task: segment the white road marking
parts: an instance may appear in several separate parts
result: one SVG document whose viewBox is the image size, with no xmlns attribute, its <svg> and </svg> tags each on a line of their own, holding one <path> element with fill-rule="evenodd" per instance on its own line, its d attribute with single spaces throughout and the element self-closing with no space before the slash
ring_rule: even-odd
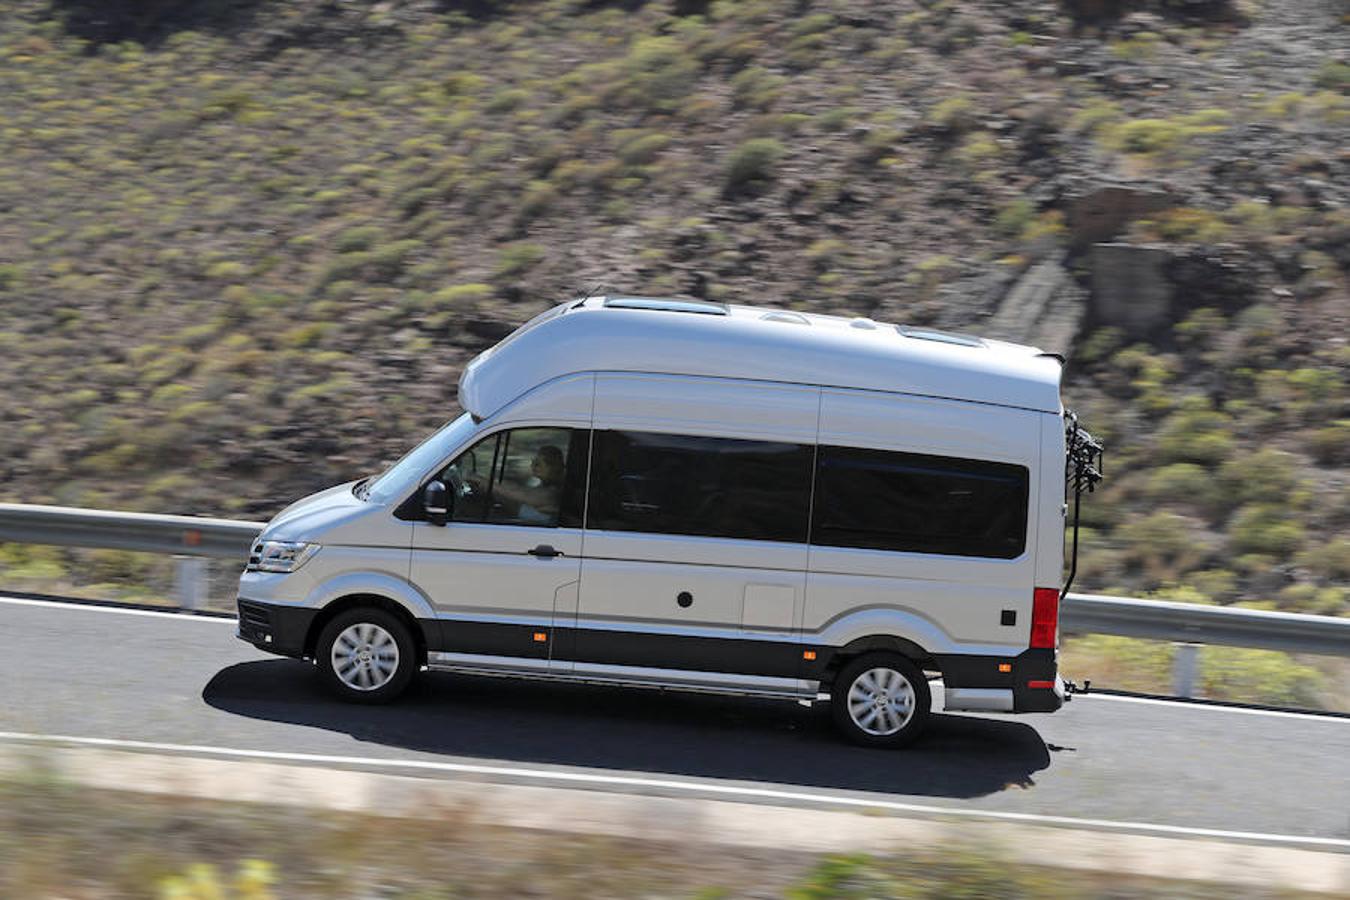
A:
<svg viewBox="0 0 1350 900">
<path fill-rule="evenodd" d="M 1162 698 L 1140 697 L 1095 692 L 1076 696 L 1075 702 L 1102 700 L 1164 706 L 1177 708 L 1290 718 L 1314 721 L 1350 724 L 1350 718 L 1307 712 L 1250 708 Z M 173 620 L 233 624 L 238 620 L 233 616 L 209 616 L 186 614 L 181 612 L 133 609 L 118 606 L 89 603 L 41 600 L 0 596 L 0 603 L 66 610 L 81 610 L 164 618 Z M 941 711 L 935 697 L 935 711 Z"/>
<path fill-rule="evenodd" d="M 423 760 L 407 760 L 270 751 L 99 738 L 12 732 L 0 732 L 0 740 L 44 744 L 61 744 L 307 763 L 418 770 L 629 788 L 639 788 L 750 799 L 778 801 L 980 819 L 1076 827 L 1103 830 L 1253 841 L 1350 850 L 1350 840 L 1203 828 L 961 808 L 904 803 L 877 798 L 865 798 L 694 781 L 688 782 L 675 780 Z"/>
<path fill-rule="evenodd" d="M 1161 698 L 1141 697 L 1093 692 L 1085 695 L 1077 695 L 1072 702 L 1104 700 L 1110 701 L 1164 706 L 1176 709 L 1215 711 L 1251 715 L 1258 715 L 1336 723 L 1350 725 L 1350 717 L 1305 712 L 1254 708 L 1207 703 L 1203 701 L 1190 701 Z"/>
<path fill-rule="evenodd" d="M 67 610 L 79 610 L 173 619 L 183 621 L 209 622 L 233 624 L 237 621 L 233 616 L 228 617 L 209 615 L 196 615 L 179 612 L 127 608 L 93 602 L 89 603 L 41 600 L 0 596 L 0 603 L 15 605 L 30 606 Z"/>
</svg>

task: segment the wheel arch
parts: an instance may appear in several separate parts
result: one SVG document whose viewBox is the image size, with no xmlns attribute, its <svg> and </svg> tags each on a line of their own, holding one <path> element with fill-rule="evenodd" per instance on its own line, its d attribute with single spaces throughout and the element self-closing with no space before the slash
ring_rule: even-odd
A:
<svg viewBox="0 0 1350 900">
<path fill-rule="evenodd" d="M 341 596 L 324 606 L 314 618 L 307 631 L 303 647 L 304 656 L 311 658 L 315 656 L 318 637 L 326 626 L 337 616 L 350 610 L 366 607 L 373 607 L 394 615 L 408 627 L 415 643 L 418 668 L 427 663 L 428 645 L 427 636 L 421 622 L 409 612 L 405 605 L 384 595 L 371 593 L 354 593 Z"/>
<path fill-rule="evenodd" d="M 821 689 L 826 690 L 832 685 L 835 677 L 841 669 L 855 659 L 867 653 L 880 651 L 893 652 L 910 660 L 922 670 L 935 670 L 940 668 L 932 653 L 913 641 L 896 635 L 882 633 L 860 637 L 837 649 L 831 656 L 822 674 L 821 681 Z"/>
</svg>

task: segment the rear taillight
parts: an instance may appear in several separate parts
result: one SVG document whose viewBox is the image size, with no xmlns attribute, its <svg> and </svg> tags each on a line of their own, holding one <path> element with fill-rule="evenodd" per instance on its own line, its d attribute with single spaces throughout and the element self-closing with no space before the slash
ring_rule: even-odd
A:
<svg viewBox="0 0 1350 900">
<path fill-rule="evenodd" d="M 1059 602 L 1059 591 L 1055 588 L 1034 588 L 1030 643 L 1030 649 L 1054 649 L 1057 645 Z"/>
</svg>

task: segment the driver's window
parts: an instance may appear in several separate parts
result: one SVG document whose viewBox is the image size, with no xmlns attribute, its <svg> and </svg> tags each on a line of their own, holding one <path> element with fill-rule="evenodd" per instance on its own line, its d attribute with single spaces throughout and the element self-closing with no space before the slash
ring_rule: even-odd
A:
<svg viewBox="0 0 1350 900">
<path fill-rule="evenodd" d="M 572 441 L 572 430 L 561 428 L 522 428 L 498 433 L 479 442 L 444 469 L 440 477 L 454 494 L 453 521 L 552 527 L 558 525 Z"/>
</svg>

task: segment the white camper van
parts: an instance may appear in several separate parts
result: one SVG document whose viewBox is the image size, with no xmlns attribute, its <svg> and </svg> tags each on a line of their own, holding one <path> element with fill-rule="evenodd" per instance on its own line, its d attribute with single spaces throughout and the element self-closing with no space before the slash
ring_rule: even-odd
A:
<svg viewBox="0 0 1350 900">
<path fill-rule="evenodd" d="M 1094 482 L 1097 448 L 1060 404 L 1061 359 L 1033 348 L 918 328 L 699 301 L 597 296 L 556 306 L 469 363 L 458 386 L 463 413 L 378 476 L 322 491 L 283 510 L 260 535 L 239 585 L 239 637 L 269 652 L 313 660 L 340 696 L 358 702 L 392 701 L 421 669 L 828 701 L 843 733 L 863 745 L 898 746 L 915 738 L 929 716 L 932 678 L 948 710 L 1047 712 L 1061 707 L 1066 689 L 1056 667 L 1067 496 Z"/>
</svg>

